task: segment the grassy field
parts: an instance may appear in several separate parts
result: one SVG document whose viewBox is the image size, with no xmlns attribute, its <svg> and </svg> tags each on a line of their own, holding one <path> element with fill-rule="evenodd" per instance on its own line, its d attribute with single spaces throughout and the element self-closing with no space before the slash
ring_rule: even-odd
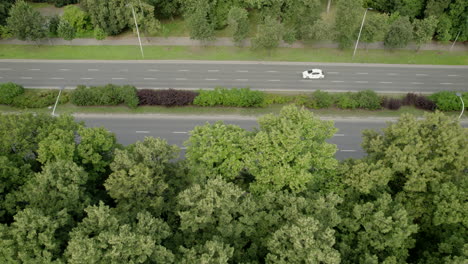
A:
<svg viewBox="0 0 468 264">
<path fill-rule="evenodd" d="M 145 60 L 168 60 L 179 59 L 202 60 L 264 60 L 268 61 L 329 62 L 353 62 L 357 63 L 424 64 L 449 65 L 468 65 L 468 54 L 464 52 L 426 51 L 417 52 L 405 50 L 391 52 L 382 50 L 359 51 L 353 60 L 352 55 L 352 50 L 321 49 L 307 48 L 298 49 L 292 48 L 278 48 L 270 53 L 262 50 L 253 50 L 249 48 L 227 47 L 198 47 L 176 46 L 144 46 Z M 24 45 L 0 45 L 0 59 L 64 59 L 81 60 L 90 59 L 113 60 L 137 60 L 141 59 L 138 46 L 46 46 Z"/>
</svg>

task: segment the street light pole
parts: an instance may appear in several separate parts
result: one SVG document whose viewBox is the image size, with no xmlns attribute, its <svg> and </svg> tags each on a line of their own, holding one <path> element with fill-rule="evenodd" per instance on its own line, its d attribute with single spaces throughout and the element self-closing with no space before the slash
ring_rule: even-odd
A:
<svg viewBox="0 0 468 264">
<path fill-rule="evenodd" d="M 61 93 L 64 88 L 62 85 L 59 91 L 59 94 L 58 95 L 53 109 L 52 116 L 55 116 L 55 111 L 60 97 Z"/>
<path fill-rule="evenodd" d="M 460 93 L 456 93 L 456 94 L 460 99 L 462 103 L 462 110 L 460 115 L 458 119 L 460 119 L 462 116 L 464 111 L 465 105 L 464 107 L 464 102 L 462 96 L 462 94 Z"/>
<path fill-rule="evenodd" d="M 142 45 L 140 35 L 138 26 L 135 13 L 133 6 L 130 2 L 127 6 L 130 5 L 130 7 L 131 7 L 134 20 L 136 26 L 137 34 L 139 42 L 141 53 L 142 54 L 142 58 L 144 58 L 144 54 Z"/>
<path fill-rule="evenodd" d="M 367 8 L 364 14 L 360 29 L 359 33 L 355 46 L 353 54 L 353 59 L 354 57 L 356 52 L 360 37 L 362 30 L 365 20 L 366 14 L 368 10 L 372 10 L 372 8 Z"/>
</svg>

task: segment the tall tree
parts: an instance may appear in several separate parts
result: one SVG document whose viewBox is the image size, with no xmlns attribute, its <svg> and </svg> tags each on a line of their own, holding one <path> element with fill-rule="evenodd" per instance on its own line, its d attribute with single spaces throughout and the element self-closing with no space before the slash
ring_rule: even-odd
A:
<svg viewBox="0 0 468 264">
<path fill-rule="evenodd" d="M 62 20 L 66 20 L 78 33 L 82 33 L 90 29 L 90 24 L 89 17 L 82 9 L 78 7 L 73 5 L 69 5 L 64 8 L 64 11 L 61 17 Z"/>
<path fill-rule="evenodd" d="M 297 39 L 311 40 L 314 33 L 313 28 L 314 24 L 320 19 L 321 10 L 321 4 L 319 0 L 305 0 L 301 1 L 289 0 L 285 0 L 282 15 L 282 23 L 288 26 L 286 28 L 290 28 L 297 32 Z"/>
<path fill-rule="evenodd" d="M 389 30 L 385 36 L 384 43 L 385 47 L 392 49 L 397 48 L 402 48 L 406 47 L 412 38 L 413 33 L 413 29 L 408 17 L 399 17 L 390 25 Z"/>
<path fill-rule="evenodd" d="M 408 214 L 418 225 L 418 233 L 413 236 L 416 240 L 416 246 L 411 255 L 416 259 L 453 259 L 466 257 L 461 244 L 467 243 L 468 232 L 465 225 L 468 218 L 467 208 L 468 204 L 462 197 L 466 194 L 466 188 L 468 181 L 465 176 L 468 159 L 468 141 L 468 131 L 455 120 L 440 113 L 426 115 L 424 120 L 418 120 L 413 116 L 403 115 L 398 122 L 385 129 L 383 135 L 376 132 L 368 131 L 364 133 L 363 147 L 368 154 L 367 163 L 380 169 L 388 169 L 390 173 L 387 179 L 388 185 L 385 187 L 397 203 L 401 203 Z"/>
<path fill-rule="evenodd" d="M 337 11 L 335 21 L 335 29 L 337 33 L 336 37 L 340 48 L 349 48 L 356 39 L 356 31 L 359 27 L 359 23 L 362 19 L 363 12 L 361 0 L 339 0 L 337 4 Z"/>
<path fill-rule="evenodd" d="M 160 215 L 164 208 L 165 193 L 169 187 L 165 179 L 171 177 L 171 170 L 172 166 L 169 162 L 177 157 L 178 151 L 177 147 L 168 145 L 166 141 L 159 139 L 151 138 L 147 138 L 142 142 L 138 142 L 129 146 L 124 150 L 116 150 L 115 158 L 111 165 L 112 173 L 104 184 L 110 196 L 116 200 L 119 210 L 126 212 L 138 212 L 144 210 L 149 212 L 156 216 Z"/>
<path fill-rule="evenodd" d="M 360 41 L 361 41 L 365 43 L 372 43 L 383 39 L 389 27 L 388 23 L 389 19 L 388 15 L 384 14 L 372 14 L 366 19 L 365 24 L 363 27 L 361 36 Z"/>
<path fill-rule="evenodd" d="M 249 26 L 248 13 L 245 9 L 238 7 L 235 6 L 230 9 L 228 16 L 228 23 L 231 28 L 232 28 L 233 32 L 233 37 L 235 44 L 239 46 L 243 43 L 242 42 L 246 37 L 249 31 Z"/>
<path fill-rule="evenodd" d="M 76 31 L 74 27 L 66 20 L 64 20 L 62 19 L 59 24 L 57 30 L 57 35 L 65 40 L 66 40 L 70 41 L 74 39 L 76 35 Z"/>
<path fill-rule="evenodd" d="M 422 20 L 416 19 L 413 22 L 413 38 L 417 45 L 418 49 L 419 50 L 422 44 L 426 43 L 432 39 L 434 35 L 435 30 L 437 26 L 438 21 L 435 17 L 431 16 Z"/>
<path fill-rule="evenodd" d="M 426 4 L 425 15 L 426 17 L 433 16 L 438 17 L 443 14 L 445 10 L 449 5 L 452 1 L 453 0 L 428 0 Z"/>
<path fill-rule="evenodd" d="M 0 26 L 2 26 L 6 24 L 6 20 L 8 16 L 9 11 L 12 5 L 14 4 L 15 0 L 5 0 L 1 2 L 0 3 Z"/>
<path fill-rule="evenodd" d="M 15 37 L 21 40 L 36 41 L 46 37 L 46 33 L 45 18 L 36 10 L 32 8 L 29 4 L 22 0 L 18 0 L 13 6 L 10 11 L 10 15 L 7 19 L 7 26 L 13 35 Z"/>
<path fill-rule="evenodd" d="M 282 37 L 284 27 L 277 19 L 267 16 L 264 20 L 262 24 L 258 25 L 257 35 L 252 39 L 252 44 L 253 48 L 258 49 L 266 49 L 271 55 L 271 50 L 278 47 Z"/>
<path fill-rule="evenodd" d="M 123 216 L 117 213 L 101 202 L 98 206 L 91 206 L 85 209 L 87 216 L 70 234 L 70 239 L 64 254 L 68 263 L 172 263 L 174 259 L 173 253 L 160 244 L 162 241 L 171 235 L 170 227 L 163 220 L 152 217 L 148 212 L 140 212 L 135 215 L 131 214 Z"/>
<path fill-rule="evenodd" d="M 81 0 L 81 3 L 85 10 L 89 15 L 92 23 L 94 27 L 99 27 L 105 31 L 109 35 L 115 35 L 119 33 L 128 26 L 128 24 L 131 18 L 131 9 L 127 6 L 128 2 L 127 0 L 111 0 L 107 1 L 93 0 Z"/>
</svg>

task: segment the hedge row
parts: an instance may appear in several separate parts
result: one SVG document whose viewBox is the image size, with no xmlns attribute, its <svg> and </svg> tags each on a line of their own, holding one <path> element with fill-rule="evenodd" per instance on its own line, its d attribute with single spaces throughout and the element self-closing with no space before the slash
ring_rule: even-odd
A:
<svg viewBox="0 0 468 264">
<path fill-rule="evenodd" d="M 174 106 L 183 106 L 192 104 L 195 98 L 199 94 L 196 92 L 170 89 L 168 90 L 151 90 L 145 89 L 143 90 L 139 90 L 137 94 L 139 101 L 139 105 L 147 105 L 152 106 L 156 105 L 169 106 L 167 107 Z"/>
<path fill-rule="evenodd" d="M 110 84 L 103 86 L 86 87 L 82 85 L 78 86 L 72 93 L 70 98 L 72 103 L 79 106 L 111 106 L 115 105 L 124 104 L 131 108 L 137 108 L 139 101 L 137 95 L 137 89 L 133 86 L 128 85 L 120 86 Z"/>
<path fill-rule="evenodd" d="M 371 90 L 333 94 L 319 90 L 307 95 L 286 95 L 270 94 L 260 91 L 255 91 L 248 88 L 234 88 L 230 89 L 218 87 L 213 90 L 201 90 L 197 92 L 171 89 L 165 90 L 138 90 L 133 86 L 120 86 L 109 84 L 105 86 L 93 87 L 78 86 L 69 96 L 65 91 L 61 96 L 59 104 L 66 103 L 70 99 L 73 104 L 80 106 L 104 106 L 124 104 L 132 108 L 145 105 L 178 106 L 192 105 L 205 106 L 257 107 L 262 107 L 274 104 L 281 104 L 292 103 L 315 109 L 334 107 L 345 109 L 363 109 L 374 110 L 385 108 L 392 110 L 397 110 L 402 106 L 406 105 L 429 111 L 439 110 L 444 111 L 457 111 L 461 109 L 462 105 L 460 98 L 453 92 L 446 91 L 435 93 L 427 97 L 422 95 L 411 93 L 402 98 L 395 98 L 381 97 Z M 25 91 L 21 85 L 10 83 L 0 84 L 0 104 L 24 108 L 40 108 L 50 106 L 54 104 L 58 94 L 58 90 L 36 91 Z M 468 93 L 464 92 L 462 96 L 466 108 L 468 108 Z"/>
<path fill-rule="evenodd" d="M 265 92 L 251 90 L 248 88 L 232 88 L 230 89 L 218 87 L 213 90 L 200 90 L 198 96 L 194 98 L 193 104 L 200 106 L 221 106 L 244 107 L 261 107 L 265 105 Z"/>
</svg>

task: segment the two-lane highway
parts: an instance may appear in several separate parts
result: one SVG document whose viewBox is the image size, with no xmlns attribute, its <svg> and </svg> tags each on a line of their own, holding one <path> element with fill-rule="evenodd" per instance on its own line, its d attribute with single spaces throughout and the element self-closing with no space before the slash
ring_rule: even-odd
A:
<svg viewBox="0 0 468 264">
<path fill-rule="evenodd" d="M 386 93 L 404 93 L 408 92 L 427 93 L 447 90 L 452 91 L 468 91 L 468 66 L 393 65 L 373 64 L 316 63 L 264 62 L 233 62 L 211 61 L 46 61 L 24 60 L 0 60 L 0 82 L 15 82 L 31 88 L 57 88 L 63 86 L 73 89 L 77 85 L 131 84 L 140 89 L 147 88 L 169 88 L 188 89 L 213 88 L 218 86 L 229 87 L 250 87 L 254 89 L 274 91 L 311 91 L 319 89 L 329 91 L 356 91 L 368 89 Z M 327 78 L 321 80 L 303 80 L 300 73 L 307 69 L 316 67 L 323 69 Z"/>
<path fill-rule="evenodd" d="M 185 148 L 183 144 L 190 136 L 190 132 L 196 126 L 205 124 L 206 122 L 213 123 L 220 120 L 228 124 L 233 124 L 249 130 L 258 126 L 255 118 L 232 117 L 220 117 L 194 116 L 190 117 L 172 116 L 134 116 L 124 117 L 104 116 L 78 115 L 76 120 L 85 122 L 88 127 L 103 127 L 116 134 L 119 143 L 126 145 L 131 144 L 137 141 L 142 141 L 146 136 L 158 137 L 167 140 L 169 144 L 181 147 L 183 155 Z M 335 156 L 341 160 L 348 158 L 359 158 L 365 155 L 360 145 L 362 140 L 362 129 L 373 129 L 378 130 L 387 126 L 386 121 L 380 120 L 343 120 L 335 120 L 335 125 L 339 130 L 329 142 L 337 145 L 338 150 Z"/>
</svg>

